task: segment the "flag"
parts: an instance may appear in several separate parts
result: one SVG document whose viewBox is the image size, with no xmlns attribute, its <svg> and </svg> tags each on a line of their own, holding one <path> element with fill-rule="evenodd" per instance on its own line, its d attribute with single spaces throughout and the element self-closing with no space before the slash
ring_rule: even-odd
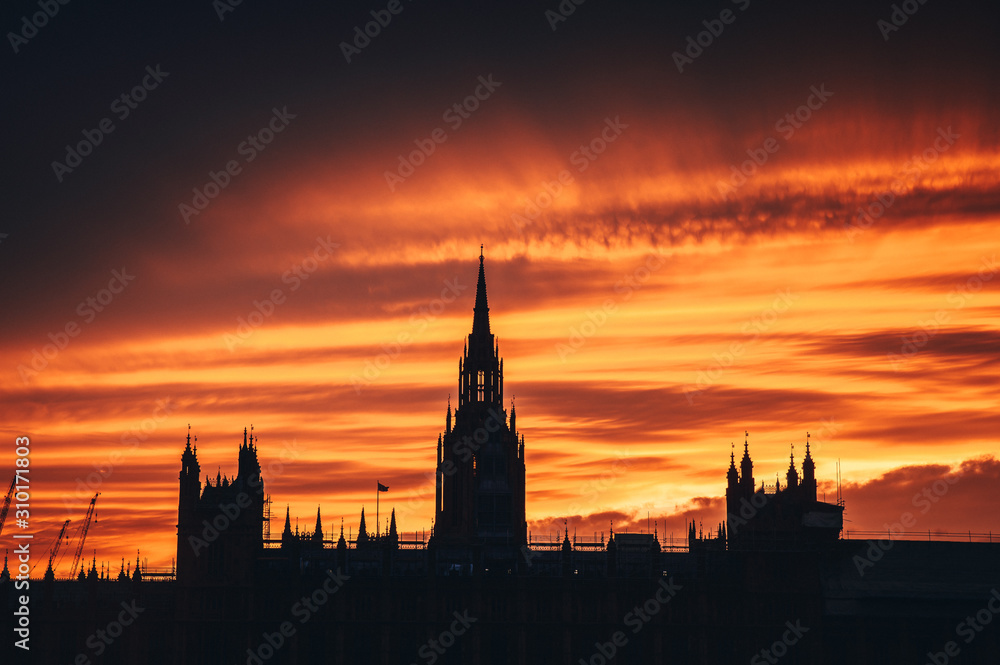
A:
<svg viewBox="0 0 1000 665">
<path fill-rule="evenodd" d="M 386 492 L 389 490 L 388 486 L 385 486 L 381 484 L 381 483 L 377 481 L 378 491 L 381 492 Z"/>
</svg>

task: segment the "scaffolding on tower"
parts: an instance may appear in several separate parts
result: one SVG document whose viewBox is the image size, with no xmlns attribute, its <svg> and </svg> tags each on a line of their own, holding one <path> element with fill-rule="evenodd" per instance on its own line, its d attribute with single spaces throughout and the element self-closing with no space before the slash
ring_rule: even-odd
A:
<svg viewBox="0 0 1000 665">
<path fill-rule="evenodd" d="M 263 511 L 263 539 L 265 543 L 270 540 L 271 503 L 272 503 L 270 495 L 267 495 L 264 502 Z"/>
</svg>

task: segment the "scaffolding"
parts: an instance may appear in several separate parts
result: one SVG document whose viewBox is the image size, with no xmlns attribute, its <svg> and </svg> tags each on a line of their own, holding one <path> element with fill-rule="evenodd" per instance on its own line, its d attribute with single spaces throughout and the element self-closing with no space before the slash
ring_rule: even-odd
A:
<svg viewBox="0 0 1000 665">
<path fill-rule="evenodd" d="M 264 501 L 263 508 L 263 540 L 266 542 L 270 540 L 271 503 L 272 503 L 270 495 L 267 496 Z"/>
</svg>

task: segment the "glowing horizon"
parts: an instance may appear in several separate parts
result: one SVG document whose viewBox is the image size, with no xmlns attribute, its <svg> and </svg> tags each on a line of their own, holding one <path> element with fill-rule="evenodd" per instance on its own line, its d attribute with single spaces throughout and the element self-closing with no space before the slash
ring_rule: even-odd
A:
<svg viewBox="0 0 1000 665">
<path fill-rule="evenodd" d="M 756 482 L 783 483 L 792 448 L 799 469 L 808 431 L 821 494 L 834 501 L 839 460 L 848 530 L 884 530 L 909 510 L 919 532 L 1000 532 L 997 387 L 1000 164 L 994 61 L 971 37 L 958 12 L 928 5 L 900 33 L 883 41 L 870 8 L 801 11 L 808 17 L 753 5 L 700 57 L 679 73 L 671 55 L 703 18 L 692 9 L 585 5 L 558 27 L 512 6 L 489 27 L 460 9 L 411 9 L 353 62 L 345 64 L 329 35 L 350 34 L 357 16 L 323 16 L 276 35 L 269 15 L 247 7 L 182 49 L 173 40 L 129 54 L 135 61 L 161 56 L 170 76 L 76 168 L 57 182 L 50 165 L 107 111 L 107 101 L 124 86 L 118 55 L 91 55 L 73 93 L 35 84 L 54 79 L 56 23 L 27 48 L 11 88 L 25 91 L 8 169 L 10 226 L 0 227 L 0 310 L 9 316 L 0 331 L 0 435 L 32 437 L 32 522 L 38 563 L 67 518 L 74 533 L 94 492 L 101 493 L 83 557 L 118 565 L 139 555 L 154 567 L 169 567 L 175 551 L 178 474 L 189 423 L 204 476 L 233 475 L 243 428 L 253 426 L 272 506 L 271 537 L 281 532 L 285 508 L 309 530 L 320 507 L 325 534 L 356 533 L 362 507 L 371 528 L 372 484 L 382 481 L 381 526 L 394 507 L 401 533 L 431 532 L 435 449 L 472 313 L 480 244 L 484 246 L 492 328 L 505 361 L 505 398 L 516 398 L 518 429 L 525 434 L 528 529 L 538 538 L 569 528 L 583 536 L 653 526 L 662 536 L 682 538 L 691 519 L 710 529 L 725 520 L 724 491 L 731 447 L 748 431 Z M 288 109 L 288 124 L 248 162 L 238 146 L 269 123 L 276 109 Z M 490 75 L 498 84 L 457 127 L 442 117 Z M 217 46 L 238 19 L 256 38 L 254 56 Z M 958 480 L 927 506 L 920 497 L 944 477 Z M 945 54 L 926 46 L 953 33 L 964 36 Z M 0 457 L 0 488 L 13 472 L 10 454 Z M 0 546 L 12 549 L 10 516 Z M 515 53 L 499 34 L 522 38 Z M 418 164 L 398 180 L 401 161 Z M 183 210 L 205 195 L 197 215 Z"/>
</svg>

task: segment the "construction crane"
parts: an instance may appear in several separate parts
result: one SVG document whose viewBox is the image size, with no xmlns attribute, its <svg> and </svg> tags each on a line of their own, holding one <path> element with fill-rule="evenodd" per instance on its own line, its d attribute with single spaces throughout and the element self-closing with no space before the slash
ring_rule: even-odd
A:
<svg viewBox="0 0 1000 665">
<path fill-rule="evenodd" d="M 86 537 L 88 532 L 95 509 L 97 497 L 101 494 L 98 492 L 91 500 L 86 516 L 83 523 L 80 539 L 74 558 L 69 579 L 75 579 L 77 575 L 77 569 L 80 564 Z"/>
<path fill-rule="evenodd" d="M 61 529 L 53 545 L 48 562 L 48 568 L 52 568 L 54 573 L 53 563 L 58 552 L 67 528 L 70 523 L 68 518 L 63 524 Z M 29 573 L 34 571 L 34 569 L 37 565 L 37 561 Z"/>
<path fill-rule="evenodd" d="M 0 534 L 2 534 L 4 522 L 5 522 L 10 506 L 16 483 L 16 476 L 12 480 L 1 509 L 0 510 Z"/>
</svg>

